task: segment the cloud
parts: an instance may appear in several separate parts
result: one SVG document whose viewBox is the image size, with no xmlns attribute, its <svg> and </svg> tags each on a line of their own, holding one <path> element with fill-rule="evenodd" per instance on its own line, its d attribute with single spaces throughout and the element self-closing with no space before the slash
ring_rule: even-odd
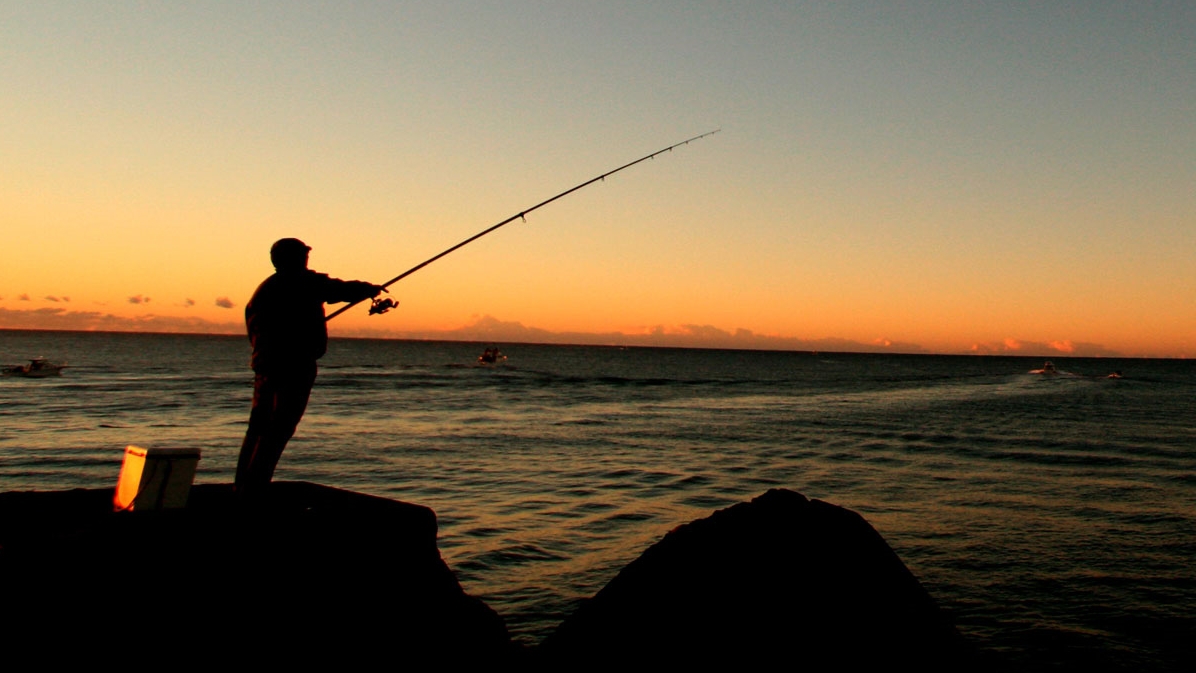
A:
<svg viewBox="0 0 1196 673">
<path fill-rule="evenodd" d="M 1016 339 L 1007 337 L 999 342 L 979 343 L 975 343 L 969 348 L 970 352 L 977 354 L 1002 354 L 1017 353 L 1023 349 L 1023 343 Z"/>
<path fill-rule="evenodd" d="M 380 329 L 347 329 L 331 326 L 335 335 L 365 338 L 398 338 L 403 339 L 522 343 L 609 345 L 620 346 L 677 347 L 800 351 L 925 353 L 925 349 L 916 344 L 889 342 L 887 346 L 834 338 L 812 340 L 754 334 L 751 330 L 739 328 L 732 332 L 710 325 L 689 324 L 674 326 L 654 325 L 633 333 L 617 332 L 596 333 L 556 332 L 526 326 L 518 322 L 504 321 L 488 315 L 474 316 L 470 324 L 450 330 L 398 331 Z"/>
<path fill-rule="evenodd" d="M 518 322 L 504 321 L 488 315 L 484 316 L 474 316 L 472 322 L 460 328 L 443 332 L 455 336 L 451 338 L 461 338 L 470 340 L 491 341 L 524 341 L 541 342 L 545 339 L 551 339 L 553 333 L 537 328 L 529 328 Z"/>
<path fill-rule="evenodd" d="M 136 304 L 149 303 L 151 300 L 151 298 L 140 295 L 137 295 L 128 297 L 128 302 L 132 304 Z"/>
<path fill-rule="evenodd" d="M 1075 345 L 1069 340 L 1057 340 L 1048 343 L 1050 347 L 1062 353 L 1075 353 Z"/>
<path fill-rule="evenodd" d="M 195 300 L 194 300 L 190 298 L 186 298 L 183 303 L 183 306 L 187 307 L 191 307 L 195 305 L 196 304 Z"/>
<path fill-rule="evenodd" d="M 235 303 L 231 301 L 228 297 L 220 297 L 215 300 L 215 305 L 219 307 L 227 309 L 231 309 L 235 307 Z"/>
<path fill-rule="evenodd" d="M 571 332 L 554 332 L 487 315 L 475 316 L 467 325 L 446 330 L 401 331 L 383 328 L 341 328 L 335 324 L 330 326 L 335 336 L 342 337 L 520 343 L 575 344 L 626 346 L 712 348 L 757 350 L 877 353 L 927 353 L 920 345 L 880 339 L 868 344 L 841 338 L 804 339 L 756 334 L 741 327 L 732 332 L 710 325 L 650 326 L 632 333 L 620 332 L 593 333 Z M 239 321 L 217 322 L 200 318 L 146 315 L 130 318 L 93 311 L 69 311 L 62 307 L 48 307 L 26 310 L 11 310 L 0 307 L 0 328 L 96 331 L 225 334 L 244 335 L 244 326 Z M 1126 355 L 1098 344 L 1061 340 L 1043 343 L 1008 338 L 1000 341 L 974 344 L 969 352 L 979 355 L 1014 355 L 1028 357 L 1117 357 Z M 1173 354 L 1138 354 L 1162 357 L 1180 357 Z"/>
<path fill-rule="evenodd" d="M 1000 342 L 973 344 L 970 349 L 971 353 L 983 355 L 1014 355 L 1035 356 L 1116 357 L 1124 354 L 1099 344 L 1066 340 L 1056 340 L 1048 342 L 1037 342 L 1023 341 L 1012 338 L 1006 338 Z"/>
<path fill-rule="evenodd" d="M 0 307 L 0 326 L 7 329 L 137 332 L 189 333 L 208 334 L 244 334 L 244 326 L 237 322 L 219 323 L 193 317 L 177 317 L 148 315 L 132 318 L 122 317 L 96 311 L 69 311 L 62 307 L 46 307 L 29 310 L 11 310 Z"/>
<path fill-rule="evenodd" d="M 55 302 L 59 302 L 61 300 L 57 297 L 53 296 L 46 296 L 43 298 L 47 301 Z"/>
<path fill-rule="evenodd" d="M 722 329 L 709 325 L 703 325 L 687 324 L 681 326 L 677 334 L 691 339 L 721 341 L 725 341 L 729 339 L 735 339 L 754 338 L 754 334 L 747 330 L 740 330 L 734 335 Z"/>
<path fill-rule="evenodd" d="M 24 294 L 19 295 L 18 299 L 21 301 L 30 301 L 30 298 L 28 294 Z"/>
</svg>

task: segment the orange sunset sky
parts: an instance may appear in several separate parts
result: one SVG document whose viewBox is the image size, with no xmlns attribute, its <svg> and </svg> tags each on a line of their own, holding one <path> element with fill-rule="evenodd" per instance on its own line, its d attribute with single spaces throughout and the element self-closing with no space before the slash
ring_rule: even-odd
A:
<svg viewBox="0 0 1196 673">
<path fill-rule="evenodd" d="M 1196 356 L 1196 4 L 1176 2 L 353 2 L 47 3 L 10 3 L 0 24 L 0 157 L 0 328 L 96 329 L 243 333 L 242 310 L 257 283 L 271 272 L 267 249 L 277 237 L 298 236 L 312 246 L 311 267 L 337 277 L 383 282 L 473 234 L 582 181 L 690 136 L 721 127 L 720 132 L 589 186 L 442 259 L 390 288 L 401 308 L 373 318 L 361 306 L 329 323 L 334 335 L 1041 355 Z"/>
</svg>

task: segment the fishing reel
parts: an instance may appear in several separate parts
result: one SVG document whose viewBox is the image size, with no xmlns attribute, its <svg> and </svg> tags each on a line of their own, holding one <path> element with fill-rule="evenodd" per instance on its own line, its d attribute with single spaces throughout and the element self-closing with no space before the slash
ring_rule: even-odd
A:
<svg viewBox="0 0 1196 673">
<path fill-rule="evenodd" d="M 398 301 L 388 297 L 386 298 L 378 299 L 374 299 L 368 313 L 372 315 L 382 314 L 399 305 Z"/>
</svg>

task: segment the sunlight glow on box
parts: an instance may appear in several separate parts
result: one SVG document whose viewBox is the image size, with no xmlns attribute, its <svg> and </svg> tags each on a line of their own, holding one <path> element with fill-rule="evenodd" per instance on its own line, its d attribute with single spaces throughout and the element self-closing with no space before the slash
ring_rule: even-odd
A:
<svg viewBox="0 0 1196 673">
<path fill-rule="evenodd" d="M 114 510 L 119 511 L 145 511 L 181 508 L 185 506 L 201 453 L 196 449 L 170 448 L 149 449 L 128 445 L 125 452 L 114 497 Z"/>
</svg>

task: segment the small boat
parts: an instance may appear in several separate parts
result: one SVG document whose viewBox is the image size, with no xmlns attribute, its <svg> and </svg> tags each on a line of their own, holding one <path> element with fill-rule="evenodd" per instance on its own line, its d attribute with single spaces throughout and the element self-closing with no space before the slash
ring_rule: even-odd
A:
<svg viewBox="0 0 1196 673">
<path fill-rule="evenodd" d="M 1029 371 L 1032 374 L 1049 375 L 1056 375 L 1059 373 L 1053 362 L 1048 360 L 1044 364 L 1042 368 Z"/>
<path fill-rule="evenodd" d="M 7 367 L 3 371 L 3 376 L 17 376 L 29 378 L 43 378 L 53 376 L 60 376 L 63 369 L 68 365 L 54 363 L 45 358 L 33 358 L 28 365 L 19 365 Z"/>
<path fill-rule="evenodd" d="M 498 348 L 488 348 L 478 357 L 477 362 L 480 364 L 495 364 L 506 360 L 506 356 L 501 353 Z"/>
</svg>

